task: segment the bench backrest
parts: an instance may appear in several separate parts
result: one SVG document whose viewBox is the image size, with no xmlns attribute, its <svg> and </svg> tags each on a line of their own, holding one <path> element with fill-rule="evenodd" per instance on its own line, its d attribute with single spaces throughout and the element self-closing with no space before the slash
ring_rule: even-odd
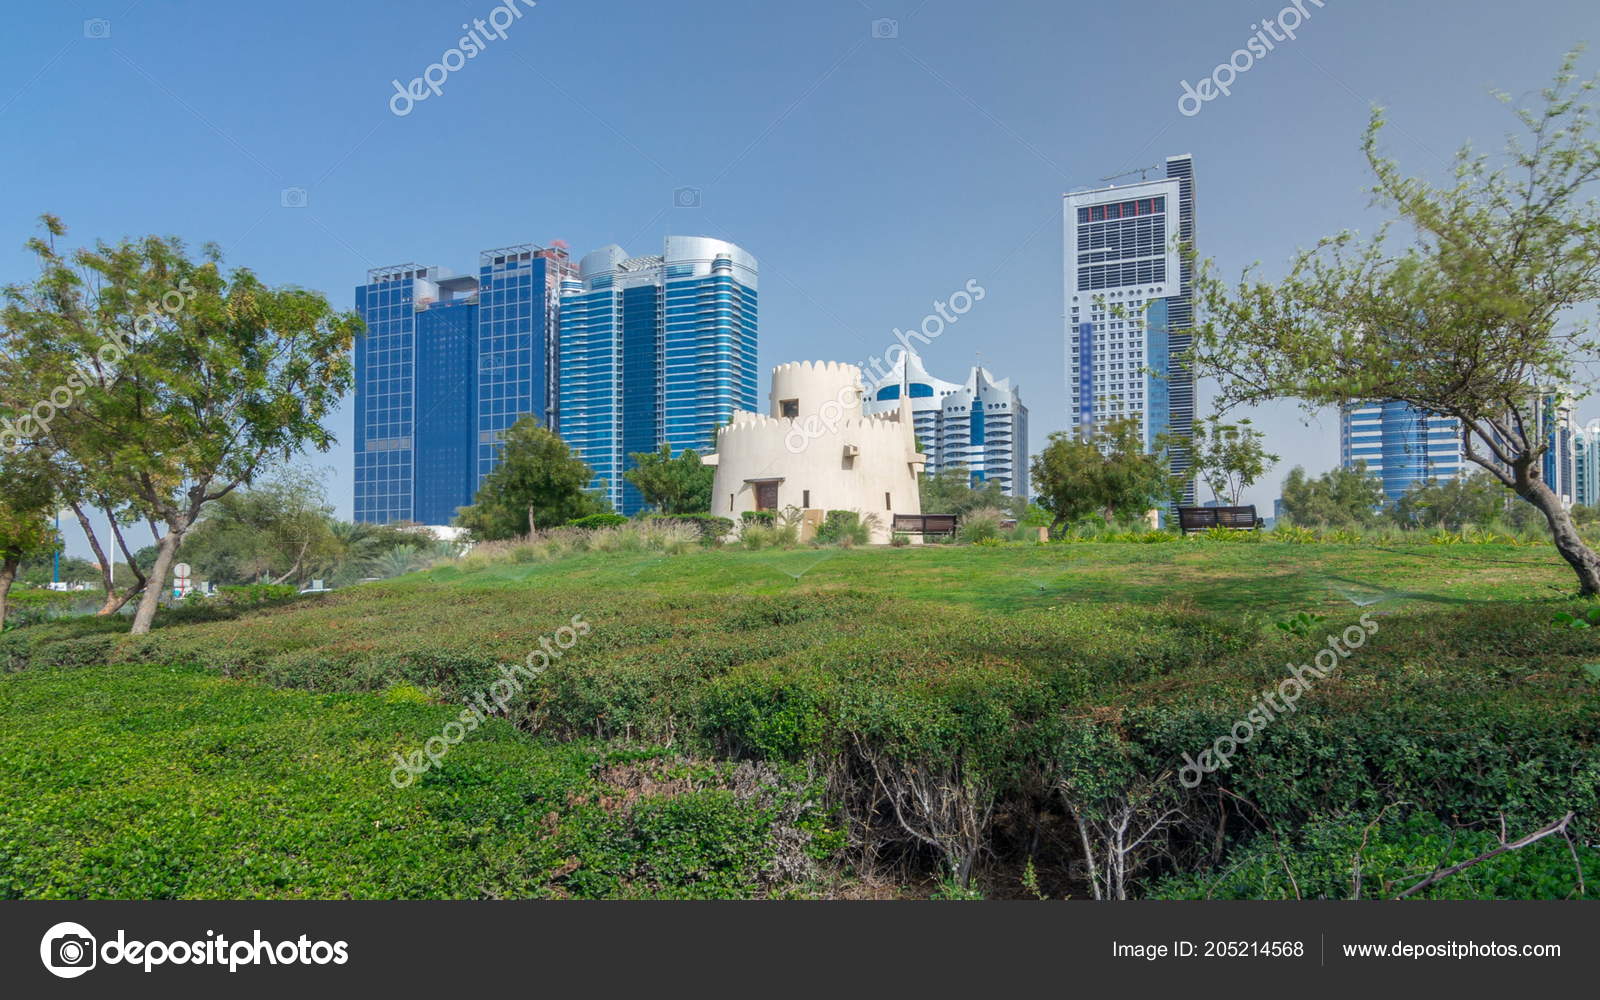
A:
<svg viewBox="0 0 1600 1000">
<path fill-rule="evenodd" d="M 1224 507 L 1178 507 L 1180 528 L 1185 532 L 1205 529 L 1217 526 L 1238 529 L 1254 529 L 1258 524 L 1255 505 Z"/>
<path fill-rule="evenodd" d="M 892 531 L 900 533 L 932 534 L 953 533 L 956 529 L 958 518 L 952 514 L 928 514 L 920 515 L 896 514 L 893 518 Z"/>
</svg>

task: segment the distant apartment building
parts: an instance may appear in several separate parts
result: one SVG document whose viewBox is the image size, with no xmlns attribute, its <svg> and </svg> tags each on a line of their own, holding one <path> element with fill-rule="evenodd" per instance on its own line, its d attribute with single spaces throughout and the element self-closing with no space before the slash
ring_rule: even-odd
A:
<svg viewBox="0 0 1600 1000">
<path fill-rule="evenodd" d="M 1351 469 L 1357 460 L 1365 460 L 1368 472 L 1381 478 L 1386 501 L 1391 503 L 1412 486 L 1432 480 L 1444 481 L 1471 474 L 1478 466 L 1466 457 L 1460 420 L 1427 413 L 1397 401 L 1346 406 L 1341 412 L 1341 463 Z M 1535 442 L 1544 444 L 1538 470 L 1543 481 L 1567 506 L 1600 500 L 1600 448 L 1576 423 L 1569 393 L 1541 391 L 1520 415 Z M 1515 426 L 1517 419 L 1508 416 L 1507 423 Z M 1480 444 L 1477 450 L 1485 455 L 1488 451 Z"/>
<path fill-rule="evenodd" d="M 367 328 L 355 343 L 354 516 L 358 522 L 449 524 L 459 507 L 471 504 L 481 481 L 498 461 L 499 444 L 505 429 L 526 414 L 556 426 L 559 422 L 554 378 L 560 281 L 571 270 L 565 250 L 528 244 L 482 252 L 477 276 L 458 276 L 436 266 L 408 264 L 370 270 L 367 282 L 355 289 L 356 308 Z"/>
<path fill-rule="evenodd" d="M 1178 252 L 1180 244 L 1193 245 L 1195 238 L 1195 189 L 1192 157 L 1187 154 L 1166 159 L 1165 177 L 1065 194 L 1066 371 L 1071 427 L 1084 436 L 1098 423 L 1127 418 L 1138 419 L 1147 448 L 1167 431 L 1186 437 L 1192 433 L 1195 398 L 1194 376 L 1177 358 L 1191 346 L 1193 317 L 1192 264 Z M 1188 476 L 1191 462 L 1186 450 L 1174 450 L 1170 456 L 1172 472 Z M 1194 501 L 1192 482 L 1187 502 Z"/>
<path fill-rule="evenodd" d="M 559 328 L 559 397 L 562 437 L 595 472 L 592 487 L 603 492 L 617 511 L 631 515 L 644 507 L 642 496 L 623 477 L 631 465 L 630 454 L 657 451 L 664 442 L 676 452 L 691 448 L 704 453 L 713 447 L 713 433 L 738 410 L 754 411 L 757 404 L 757 259 L 735 244 L 711 238 L 668 236 L 661 254 L 632 257 L 615 244 L 586 255 L 562 286 Z"/>
<path fill-rule="evenodd" d="M 1009 379 L 996 380 L 988 370 L 974 365 L 963 382 L 951 382 L 929 375 L 920 357 L 907 351 L 876 385 L 863 407 L 868 415 L 896 413 L 903 393 L 910 405 L 916 435 L 927 457 L 926 472 L 933 473 L 956 467 L 966 468 L 975 480 L 997 482 L 1006 495 L 1027 499 L 1029 495 L 1028 444 L 1028 410 Z"/>
<path fill-rule="evenodd" d="M 1583 502 L 1579 498 L 1578 451 L 1582 433 L 1574 418 L 1574 409 L 1570 395 L 1563 393 L 1540 395 L 1535 406 L 1533 419 L 1546 448 L 1541 458 L 1541 475 L 1546 485 L 1568 506 Z"/>
<path fill-rule="evenodd" d="M 1346 405 L 1340 412 L 1340 457 L 1343 468 L 1355 469 L 1357 462 L 1365 462 L 1366 471 L 1380 479 L 1386 501 L 1392 503 L 1413 486 L 1432 480 L 1450 480 L 1464 473 L 1466 461 L 1462 447 L 1460 423 L 1457 419 L 1426 413 L 1399 401 Z"/>
<path fill-rule="evenodd" d="M 1600 503 L 1600 429 L 1592 425 L 1576 430 L 1574 437 L 1574 502 L 1587 506 L 1595 506 Z"/>
</svg>

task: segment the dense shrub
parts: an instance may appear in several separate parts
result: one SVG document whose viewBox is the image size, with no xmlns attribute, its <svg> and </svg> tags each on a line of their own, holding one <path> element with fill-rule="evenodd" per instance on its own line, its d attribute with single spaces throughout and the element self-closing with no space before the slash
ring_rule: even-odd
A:
<svg viewBox="0 0 1600 1000">
<path fill-rule="evenodd" d="M 756 510 L 741 512 L 741 521 L 746 525 L 756 524 L 770 526 L 776 522 L 776 512 L 769 510 Z"/>
<path fill-rule="evenodd" d="M 1284 842 L 1264 834 L 1245 841 L 1223 857 L 1215 869 L 1163 878 L 1151 886 L 1150 897 L 1174 899 L 1306 899 L 1391 898 L 1415 885 L 1432 872 L 1474 859 L 1499 847 L 1498 827 L 1455 828 L 1431 815 L 1390 811 L 1379 817 L 1361 815 L 1313 820 Z M 1415 899 L 1558 899 L 1578 897 L 1580 883 L 1586 887 L 1586 898 L 1600 898 L 1600 848 L 1552 836 L 1520 850 L 1505 853 L 1445 878 L 1416 894 Z M 1507 831 L 1511 838 L 1530 831 Z"/>
<path fill-rule="evenodd" d="M 92 611 L 100 605 L 103 594 L 98 591 L 84 591 L 78 592 L 16 587 L 9 593 L 6 620 L 0 626 L 4 628 L 16 628 L 51 620 L 73 612 L 82 613 Z"/>
<path fill-rule="evenodd" d="M 760 766 L 697 761 L 654 750 L 616 754 L 586 743 L 537 744 L 496 719 L 489 721 L 409 787 L 396 789 L 389 780 L 393 756 L 419 746 L 460 712 L 415 688 L 393 687 L 387 694 L 329 695 L 237 684 L 193 670 L 125 665 L 6 678 L 6 724 L 0 727 L 0 758 L 7 762 L 6 782 L 0 784 L 0 898 L 423 898 L 760 896 L 789 893 L 813 880 L 816 863 L 840 847 L 812 783 Z M 93 710 L 83 709 L 85 691 L 93 691 Z"/>
<path fill-rule="evenodd" d="M 628 523 L 628 518 L 624 515 L 608 512 L 602 512 L 588 515 L 569 521 L 566 526 L 571 528 L 588 529 L 615 527 Z"/>
<path fill-rule="evenodd" d="M 244 607 L 296 598 L 299 594 L 298 588 L 291 584 L 270 584 L 261 583 L 218 587 L 215 595 L 210 600 L 224 607 Z"/>
<path fill-rule="evenodd" d="M 830 544 L 846 546 L 869 544 L 871 538 L 871 525 L 864 522 L 859 512 L 852 510 L 828 510 L 823 521 L 816 532 L 815 541 L 821 544 Z"/>
<path fill-rule="evenodd" d="M 740 533 L 739 543 L 746 549 L 755 550 L 770 548 L 791 548 L 799 542 L 799 525 L 791 521 L 779 520 L 768 522 L 757 520 L 746 521 Z"/>
<path fill-rule="evenodd" d="M 1006 513 L 996 508 L 982 508 L 967 513 L 961 520 L 957 535 L 960 541 L 970 543 L 981 543 L 998 541 L 1002 533 L 1002 523 Z"/>
</svg>

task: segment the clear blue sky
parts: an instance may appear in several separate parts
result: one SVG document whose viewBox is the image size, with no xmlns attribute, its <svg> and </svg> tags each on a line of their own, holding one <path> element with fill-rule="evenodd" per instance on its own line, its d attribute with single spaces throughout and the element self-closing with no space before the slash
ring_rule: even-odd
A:
<svg viewBox="0 0 1600 1000">
<path fill-rule="evenodd" d="M 21 248 L 41 211 L 64 215 L 76 241 L 157 232 L 221 244 L 231 262 L 255 268 L 267 281 L 315 287 L 346 308 L 367 268 L 412 260 L 469 271 L 480 248 L 564 238 L 578 254 L 614 241 L 637 253 L 657 252 L 666 233 L 711 235 L 736 241 L 760 257 L 762 366 L 808 357 L 859 361 L 973 278 L 989 295 L 923 355 L 935 374 L 958 378 L 974 358 L 1019 383 L 1031 413 L 1034 450 L 1064 422 L 1060 194 L 1183 151 L 1195 154 L 1200 248 L 1230 273 L 1258 258 L 1275 271 L 1293 250 L 1343 227 L 1372 228 L 1359 140 L 1372 101 L 1392 108 L 1389 148 L 1407 167 L 1440 175 L 1463 140 L 1496 149 L 1513 121 L 1487 90 L 1536 91 L 1575 42 L 1600 39 L 1600 6 L 1592 0 L 1450 0 L 1301 0 L 1311 18 L 1193 118 L 1179 114 L 1180 80 L 1205 77 L 1281 6 L 1278 0 L 1149 0 L 1127 3 L 816 0 L 715 5 L 542 0 L 494 40 L 402 119 L 390 113 L 391 80 L 410 81 L 459 41 L 462 22 L 491 16 L 492 0 L 282 1 L 270 4 L 120 0 L 63 0 L 12 7 L 0 80 L 0 281 L 25 280 L 33 271 Z M 1290 465 L 1321 471 L 1336 463 L 1336 422 L 1326 417 L 1307 428 L 1289 405 L 1259 416 L 1284 461 L 1249 498 L 1269 506 Z M 334 423 L 342 443 L 326 457 L 332 496 L 347 516 L 351 491 L 348 408 Z M 700 207 L 674 207 L 678 187 L 699 188 Z M 305 207 L 283 207 L 284 188 L 305 188 Z"/>
</svg>

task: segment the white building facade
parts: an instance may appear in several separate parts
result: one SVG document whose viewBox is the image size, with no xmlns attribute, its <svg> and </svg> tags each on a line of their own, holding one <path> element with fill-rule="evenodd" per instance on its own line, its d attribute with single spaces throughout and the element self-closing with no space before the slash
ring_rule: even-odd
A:
<svg viewBox="0 0 1600 1000">
<path fill-rule="evenodd" d="M 864 403 L 866 414 L 887 414 L 897 412 L 903 400 L 909 404 L 917 437 L 927 457 L 927 471 L 931 473 L 957 467 L 966 468 L 976 480 L 997 482 L 1006 495 L 1025 499 L 1029 496 L 1028 461 L 1028 410 L 1009 379 L 996 380 L 990 372 L 975 365 L 962 383 L 950 382 L 930 375 L 917 355 L 904 353 Z"/>
<path fill-rule="evenodd" d="M 1600 422 L 1592 422 L 1576 430 L 1574 437 L 1574 481 L 1575 503 L 1590 506 L 1600 505 Z"/>
<path fill-rule="evenodd" d="M 858 367 L 834 362 L 797 362 L 773 368 L 769 413 L 735 410 L 731 422 L 717 431 L 717 451 L 702 460 L 715 467 L 711 513 L 741 522 L 746 511 L 798 509 L 816 520 L 827 510 L 855 510 L 872 528 L 873 542 L 889 542 L 894 514 L 921 514 L 918 482 L 926 457 L 917 451 L 912 414 L 906 399 L 891 413 L 866 415 L 862 408 L 864 392 Z"/>
<path fill-rule="evenodd" d="M 1183 438 L 1192 433 L 1195 400 L 1193 375 L 1178 359 L 1192 339 L 1192 265 L 1179 254 L 1178 246 L 1195 240 L 1195 187 L 1192 157 L 1186 154 L 1167 158 L 1164 177 L 1064 195 L 1064 257 L 1066 377 L 1069 400 L 1069 425 L 1083 436 L 1101 422 L 1137 418 L 1146 447 L 1153 447 L 1161 434 L 1170 431 Z M 1175 449 L 1170 456 L 1172 472 L 1186 476 L 1191 463 L 1186 449 Z"/>
</svg>

